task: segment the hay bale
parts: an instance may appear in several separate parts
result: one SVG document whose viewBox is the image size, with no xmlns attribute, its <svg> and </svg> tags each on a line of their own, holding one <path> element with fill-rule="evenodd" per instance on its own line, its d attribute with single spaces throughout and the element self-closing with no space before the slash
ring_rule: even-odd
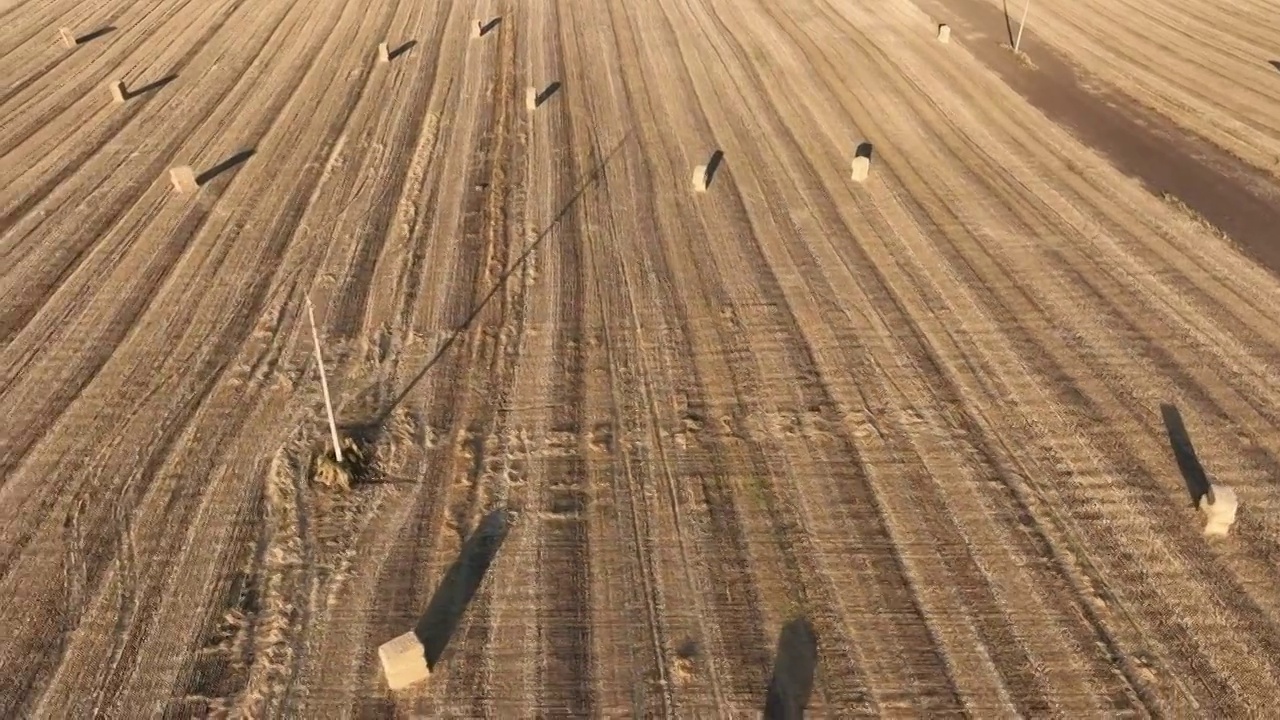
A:
<svg viewBox="0 0 1280 720">
<path fill-rule="evenodd" d="M 1214 484 L 1207 495 L 1201 498 L 1198 508 L 1207 516 L 1207 522 L 1203 532 L 1205 536 L 1224 537 L 1228 535 L 1229 529 L 1235 520 L 1239 503 L 1235 493 L 1230 487 Z"/>
<path fill-rule="evenodd" d="M 426 659 L 425 648 L 414 632 L 409 631 L 380 646 L 378 652 L 388 687 L 392 690 L 397 690 L 428 679 L 431 674 Z"/>
<path fill-rule="evenodd" d="M 169 173 L 171 181 L 175 189 L 181 193 L 189 193 L 196 192 L 199 186 L 191 166 L 177 166 L 170 169 Z"/>
<path fill-rule="evenodd" d="M 853 159 L 851 166 L 851 179 L 856 182 L 862 182 L 866 180 L 869 174 L 870 158 L 866 156 L 860 155 Z"/>
<path fill-rule="evenodd" d="M 699 165 L 695 167 L 692 177 L 691 183 L 695 192 L 705 192 L 708 187 L 708 169 L 707 165 Z"/>
<path fill-rule="evenodd" d="M 949 26 L 945 24 L 939 24 L 937 32 L 937 39 L 940 43 L 945 44 L 949 43 L 951 32 Z"/>
</svg>

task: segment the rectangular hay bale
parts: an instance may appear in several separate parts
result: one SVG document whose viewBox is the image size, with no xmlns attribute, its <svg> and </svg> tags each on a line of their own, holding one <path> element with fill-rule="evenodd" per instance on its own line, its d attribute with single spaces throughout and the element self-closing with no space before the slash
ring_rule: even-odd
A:
<svg viewBox="0 0 1280 720">
<path fill-rule="evenodd" d="M 196 192 L 199 187 L 195 174 L 190 166 L 178 166 L 169 169 L 171 182 L 176 190 L 180 193 L 189 193 Z"/>
<path fill-rule="evenodd" d="M 390 689 L 397 690 L 428 679 L 431 674 L 426 661 L 425 649 L 414 632 L 409 631 L 381 645 L 378 651 L 384 674 Z"/>
<path fill-rule="evenodd" d="M 853 159 L 851 166 L 851 179 L 856 182 L 862 182 L 866 180 L 869 174 L 870 158 L 863 156 L 858 156 Z"/>
<path fill-rule="evenodd" d="M 706 192 L 708 185 L 708 169 L 706 165 L 699 165 L 695 167 L 692 177 L 692 185 L 695 192 Z"/>
</svg>

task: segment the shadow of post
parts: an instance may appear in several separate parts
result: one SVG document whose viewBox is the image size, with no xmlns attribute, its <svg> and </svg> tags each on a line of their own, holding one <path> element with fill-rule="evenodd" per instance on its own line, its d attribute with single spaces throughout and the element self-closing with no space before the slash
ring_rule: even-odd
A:
<svg viewBox="0 0 1280 720">
<path fill-rule="evenodd" d="M 415 634 L 424 647 L 428 668 L 434 669 L 457 628 L 464 613 L 506 537 L 510 526 L 505 508 L 498 508 L 487 514 L 480 522 L 460 550 L 458 558 L 448 570 L 435 591 L 427 608 L 415 628 Z"/>
<path fill-rule="evenodd" d="M 479 28 L 479 35 L 482 37 L 488 34 L 500 24 L 502 19 L 500 16 L 492 19 L 486 23 L 481 24 Z"/>
<path fill-rule="evenodd" d="M 1173 404 L 1163 403 L 1160 408 L 1172 450 L 1190 496 L 1193 506 L 1198 507 L 1201 499 L 1207 496 L 1212 503 L 1211 487 L 1204 469 L 1197 456 L 1179 410 Z"/>
<path fill-rule="evenodd" d="M 381 411 L 372 423 L 381 425 L 444 355 L 463 333 L 468 331 L 475 320 L 491 300 L 505 285 L 511 276 L 523 265 L 587 191 L 598 182 L 614 157 L 630 137 L 629 131 L 591 171 L 551 221 L 516 260 L 495 282 L 489 291 L 472 309 L 460 327 L 451 333 L 421 370 L 409 381 L 401 392 Z"/>
<path fill-rule="evenodd" d="M 1008 0 L 1002 0 L 1002 10 L 1005 22 L 1008 41 L 1011 48 L 1015 41 L 1012 24 L 1008 8 Z"/>
<path fill-rule="evenodd" d="M 810 622 L 803 618 L 797 618 L 787 623 L 780 632 L 774 666 L 767 692 L 763 716 L 767 720 L 790 720 L 803 718 L 812 692 L 818 659 L 817 640 L 816 632 Z"/>
</svg>

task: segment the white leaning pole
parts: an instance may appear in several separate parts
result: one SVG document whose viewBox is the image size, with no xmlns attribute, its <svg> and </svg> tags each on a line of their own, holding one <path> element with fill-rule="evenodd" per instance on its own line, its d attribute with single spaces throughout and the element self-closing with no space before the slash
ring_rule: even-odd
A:
<svg viewBox="0 0 1280 720">
<path fill-rule="evenodd" d="M 1019 53 L 1020 42 L 1025 26 L 1026 20 L 1029 10 L 1030 0 L 1025 0 L 1024 9 L 1020 22 L 1018 32 L 1014 44 L 1014 51 Z"/>
<path fill-rule="evenodd" d="M 334 449 L 337 462 L 342 463 L 343 461 L 339 438 L 332 408 L 322 356 L 320 343 L 314 319 L 312 303 L 307 293 L 306 298 L 308 316 L 312 333 L 316 357 L 319 367 L 323 396 Z"/>
</svg>

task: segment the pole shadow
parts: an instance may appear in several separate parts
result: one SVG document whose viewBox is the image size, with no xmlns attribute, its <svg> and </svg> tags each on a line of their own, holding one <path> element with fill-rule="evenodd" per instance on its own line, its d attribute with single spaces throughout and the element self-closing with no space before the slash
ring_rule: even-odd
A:
<svg viewBox="0 0 1280 720">
<path fill-rule="evenodd" d="M 1179 410 L 1173 404 L 1163 403 L 1161 407 L 1161 412 L 1172 450 L 1188 491 L 1193 507 L 1198 507 L 1201 499 L 1207 497 L 1211 505 L 1213 501 L 1212 490 L 1207 475 L 1195 452 L 1193 445 Z"/>
<path fill-rule="evenodd" d="M 540 107 L 556 93 L 562 87 L 562 83 L 559 81 L 553 81 L 541 92 L 535 97 L 535 107 Z"/>
<path fill-rule="evenodd" d="M 256 151 L 253 149 L 247 149 L 238 152 L 197 176 L 196 180 L 198 185 L 203 185 L 215 178 L 219 175 L 241 164 L 254 155 Z"/>
<path fill-rule="evenodd" d="M 873 151 L 873 145 L 869 142 L 862 142 L 857 147 L 855 153 L 855 157 L 866 157 L 869 161 L 872 157 Z"/>
<path fill-rule="evenodd" d="M 125 94 L 126 99 L 131 99 L 155 91 L 176 80 L 178 76 L 174 73 L 167 76 L 137 88 L 127 90 Z"/>
<path fill-rule="evenodd" d="M 417 44 L 416 40 L 409 40 L 403 44 L 388 53 L 388 60 L 391 61 L 409 52 Z"/>
<path fill-rule="evenodd" d="M 780 632 L 773 671 L 767 691 L 764 712 L 765 720 L 798 720 L 802 718 L 812 693 L 818 660 L 817 636 L 812 624 L 805 618 L 796 618 L 787 623 Z"/>
<path fill-rule="evenodd" d="M 1008 0 L 1002 0 L 1002 10 L 1006 27 L 1006 30 L 1010 47 L 1012 47 L 1015 41 L 1014 34 L 1008 8 Z"/>
<path fill-rule="evenodd" d="M 631 135 L 630 130 L 590 172 L 551 221 L 534 239 L 527 248 L 497 280 L 486 295 L 475 305 L 460 327 L 453 331 L 422 369 L 374 420 L 373 424 L 382 424 L 455 343 L 461 335 L 469 331 L 474 321 L 492 299 L 505 285 L 512 275 L 521 268 L 588 190 L 599 182 L 610 163 Z"/>
<path fill-rule="evenodd" d="M 75 38 L 77 45 L 86 43 L 101 37 L 118 29 L 114 26 L 107 25 Z"/>
<path fill-rule="evenodd" d="M 496 17 L 480 25 L 479 30 L 479 36 L 483 37 L 496 28 L 501 23 L 502 17 Z"/>
<path fill-rule="evenodd" d="M 414 630 L 415 634 L 424 647 L 429 669 L 434 670 L 456 630 L 467 607 L 479 588 L 489 567 L 495 558 L 509 531 L 509 519 L 505 508 L 498 508 L 485 515 L 461 548 L 458 557 L 442 579 Z"/>
<path fill-rule="evenodd" d="M 723 162 L 724 154 L 723 150 L 717 149 L 712 153 L 706 166 L 705 178 L 707 187 L 710 188 L 716 174 Z"/>
</svg>

